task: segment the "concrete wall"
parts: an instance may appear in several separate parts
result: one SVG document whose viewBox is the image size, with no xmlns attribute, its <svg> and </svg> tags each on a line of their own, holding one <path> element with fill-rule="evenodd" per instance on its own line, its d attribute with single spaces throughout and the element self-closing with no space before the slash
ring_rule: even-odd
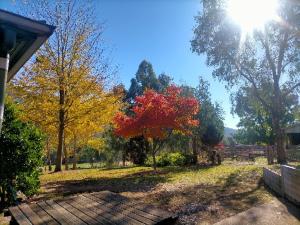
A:
<svg viewBox="0 0 300 225">
<path fill-rule="evenodd" d="M 266 185 L 275 192 L 281 196 L 285 195 L 284 194 L 283 190 L 282 183 L 281 175 L 273 171 L 266 168 L 264 168 L 263 171 L 263 178 Z"/>
<path fill-rule="evenodd" d="M 269 169 L 265 168 L 263 170 L 263 177 L 264 181 L 267 186 L 278 194 L 285 197 L 291 201 L 298 205 L 300 205 L 300 170 L 294 168 L 289 166 L 281 166 L 281 175 Z"/>
<path fill-rule="evenodd" d="M 292 167 L 288 166 L 281 166 L 282 181 L 284 192 L 286 197 L 297 204 L 300 205 L 300 170 L 298 170 Z"/>
</svg>

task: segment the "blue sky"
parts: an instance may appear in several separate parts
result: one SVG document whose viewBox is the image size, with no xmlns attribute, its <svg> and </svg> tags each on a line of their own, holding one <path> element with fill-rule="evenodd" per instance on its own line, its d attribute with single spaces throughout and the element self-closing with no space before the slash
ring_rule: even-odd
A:
<svg viewBox="0 0 300 225">
<path fill-rule="evenodd" d="M 200 0 L 96 0 L 96 10 L 99 21 L 105 21 L 105 28 L 104 37 L 105 45 L 112 49 L 110 56 L 115 64 L 118 65 L 118 79 L 128 87 L 130 84 L 130 80 L 136 73 L 139 63 L 144 59 L 151 62 L 157 75 L 163 72 L 172 76 L 177 84 L 187 84 L 193 86 L 197 86 L 199 74 L 211 83 L 211 89 L 212 99 L 220 103 L 225 111 L 225 126 L 235 128 L 238 122 L 238 117 L 230 115 L 230 110 L 231 106 L 229 97 L 229 93 L 225 88 L 225 84 L 214 79 L 211 74 L 212 69 L 205 66 L 205 56 L 201 56 L 197 55 L 191 51 L 190 41 L 193 37 L 193 28 L 195 25 L 194 17 L 201 8 Z M 0 8 L 13 11 L 15 7 L 12 0 L 1 0 L 0 4 Z"/>
</svg>

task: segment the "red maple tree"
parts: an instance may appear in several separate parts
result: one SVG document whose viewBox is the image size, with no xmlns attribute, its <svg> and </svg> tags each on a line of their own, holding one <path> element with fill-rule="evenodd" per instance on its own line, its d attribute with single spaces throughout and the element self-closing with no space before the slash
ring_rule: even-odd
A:
<svg viewBox="0 0 300 225">
<path fill-rule="evenodd" d="M 155 155 L 162 146 L 163 140 L 175 130 L 187 134 L 190 132 L 190 128 L 199 124 L 198 120 L 194 120 L 193 116 L 197 114 L 199 110 L 199 105 L 196 99 L 192 97 L 183 97 L 181 88 L 174 86 L 169 86 L 164 93 L 158 93 L 153 90 L 149 90 L 145 91 L 144 95 L 136 97 L 132 116 L 128 116 L 123 113 L 118 113 L 115 118 L 116 126 L 115 133 L 119 136 L 129 138 L 139 136 L 144 136 L 149 142 L 153 160 L 154 169 L 156 169 L 156 162 Z"/>
</svg>

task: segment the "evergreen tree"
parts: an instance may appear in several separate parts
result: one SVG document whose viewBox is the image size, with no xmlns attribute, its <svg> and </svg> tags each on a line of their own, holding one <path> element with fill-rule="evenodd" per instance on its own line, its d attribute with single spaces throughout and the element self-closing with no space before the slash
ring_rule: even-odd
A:
<svg viewBox="0 0 300 225">
<path fill-rule="evenodd" d="M 146 89 L 152 89 L 158 92 L 162 92 L 170 85 L 172 81 L 171 77 L 163 73 L 158 76 L 158 78 L 156 74 L 151 63 L 145 60 L 143 60 L 139 65 L 138 69 L 134 78 L 131 79 L 131 83 L 130 87 L 127 92 L 125 100 L 129 105 L 126 113 L 131 116 L 132 112 L 132 108 L 135 102 L 135 98 L 142 95 Z M 131 138 L 127 143 L 126 141 L 124 148 L 126 148 L 126 153 L 132 161 L 136 164 L 141 165 L 145 162 L 147 154 L 149 151 L 149 145 L 145 139 L 141 136 L 139 137 Z"/>
<path fill-rule="evenodd" d="M 201 121 L 199 126 L 194 127 L 193 129 L 192 144 L 194 163 L 197 163 L 198 151 L 199 148 L 205 149 L 203 147 L 209 143 L 203 141 L 204 136 L 212 126 L 216 132 L 222 136 L 223 136 L 224 132 L 224 128 L 223 117 L 224 113 L 221 107 L 218 103 L 212 103 L 211 97 L 209 89 L 210 86 L 208 82 L 201 77 L 199 77 L 199 85 L 195 88 L 185 87 L 186 93 L 189 93 L 189 95 L 194 95 L 200 105 L 200 110 L 195 117 L 199 121 Z"/>
</svg>

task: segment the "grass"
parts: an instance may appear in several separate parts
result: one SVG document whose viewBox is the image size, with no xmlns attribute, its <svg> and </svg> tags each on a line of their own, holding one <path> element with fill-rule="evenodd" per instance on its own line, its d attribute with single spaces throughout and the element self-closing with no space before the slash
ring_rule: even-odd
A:
<svg viewBox="0 0 300 225">
<path fill-rule="evenodd" d="M 261 181 L 263 161 L 250 162 L 226 161 L 223 165 L 212 167 L 207 166 L 189 167 L 171 167 L 159 168 L 157 172 L 148 167 L 133 167 L 106 169 L 105 168 L 93 169 L 70 170 L 57 173 L 45 173 L 40 178 L 42 186 L 38 198 L 55 198 L 76 193 L 85 192 L 108 190 L 121 193 L 135 199 L 143 199 L 143 201 L 159 206 L 179 215 L 180 221 L 184 224 L 202 224 L 213 223 L 254 206 L 260 204 L 270 201 L 273 197 L 264 188 Z"/>
</svg>

